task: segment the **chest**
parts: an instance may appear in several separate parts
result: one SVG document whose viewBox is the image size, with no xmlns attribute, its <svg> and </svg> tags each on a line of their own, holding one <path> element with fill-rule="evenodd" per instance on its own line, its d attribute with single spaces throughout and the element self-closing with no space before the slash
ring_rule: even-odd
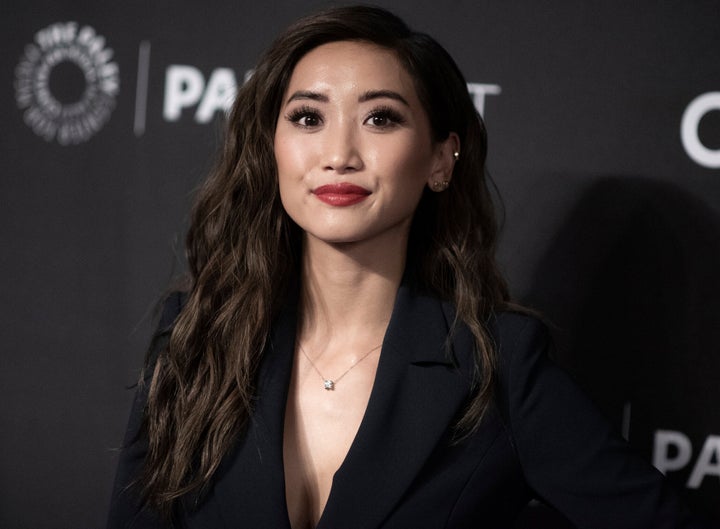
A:
<svg viewBox="0 0 720 529">
<path fill-rule="evenodd" d="M 320 519 L 332 489 L 333 478 L 345 459 L 364 417 L 374 381 L 378 362 L 376 357 L 367 359 L 335 379 L 331 389 L 326 389 L 325 374 L 321 375 L 312 363 L 296 361 L 293 367 L 285 410 L 283 436 L 283 456 L 286 500 L 289 520 L 293 529 L 315 528 Z"/>
<path fill-rule="evenodd" d="M 303 379 L 313 391 L 304 392 L 299 388 L 300 376 L 293 361 L 295 321 L 288 323 L 273 344 L 261 374 L 254 414 L 236 447 L 219 470 L 212 490 L 188 519 L 188 527 L 270 527 L 280 529 L 335 529 L 421 528 L 508 527 L 516 505 L 527 500 L 527 490 L 505 430 L 494 414 L 488 415 L 474 436 L 456 445 L 447 439 L 459 414 L 465 409 L 469 391 L 470 363 L 459 368 L 447 363 L 443 352 L 447 329 L 434 329 L 442 318 L 442 312 L 428 321 L 413 313 L 407 322 L 391 323 L 377 366 L 372 356 L 338 381 L 333 392 L 324 389 L 323 378 L 342 374 L 342 370 L 319 374 L 310 368 Z M 305 407 L 322 410 L 314 415 L 303 414 Z M 472 350 L 458 340 L 456 351 Z M 504 522 L 493 525 L 484 522 L 502 518 Z M 315 431 L 314 440 L 307 439 Z"/>
<path fill-rule="evenodd" d="M 287 461 L 283 464 L 281 451 L 274 453 L 267 451 L 268 433 L 265 428 L 270 417 L 258 417 L 243 441 L 239 450 L 222 471 L 212 493 L 188 521 L 188 528 L 272 527 L 279 529 L 329 529 L 340 526 L 344 529 L 417 528 L 437 529 L 441 527 L 454 529 L 478 527 L 507 528 L 528 499 L 530 493 L 503 426 L 490 415 L 475 436 L 455 446 L 442 439 L 426 456 L 412 464 L 404 464 L 417 454 L 424 439 L 414 436 L 398 437 L 389 423 L 387 436 L 382 439 L 383 449 L 373 446 L 358 458 L 360 444 L 356 442 L 331 481 L 332 497 L 318 510 L 312 510 L 313 483 L 306 481 L 309 474 L 294 471 Z M 358 436 L 368 429 L 364 423 Z M 293 506 L 294 497 L 303 500 Z"/>
</svg>

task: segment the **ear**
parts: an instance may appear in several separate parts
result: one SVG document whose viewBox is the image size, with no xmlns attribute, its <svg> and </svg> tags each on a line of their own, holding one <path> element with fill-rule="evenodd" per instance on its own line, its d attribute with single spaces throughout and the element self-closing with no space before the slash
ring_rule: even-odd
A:
<svg viewBox="0 0 720 529">
<path fill-rule="evenodd" d="M 460 143 L 458 135 L 454 132 L 450 132 L 447 138 L 435 145 L 435 152 L 433 166 L 427 184 L 432 191 L 441 192 L 445 190 L 450 184 L 455 164 L 459 158 L 460 148 Z"/>
</svg>

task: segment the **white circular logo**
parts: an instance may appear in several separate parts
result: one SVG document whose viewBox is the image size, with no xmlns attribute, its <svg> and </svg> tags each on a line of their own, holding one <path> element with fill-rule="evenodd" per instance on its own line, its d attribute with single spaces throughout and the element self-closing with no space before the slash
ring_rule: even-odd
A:
<svg viewBox="0 0 720 529">
<path fill-rule="evenodd" d="M 720 110 L 720 92 L 708 92 L 697 97 L 689 104 L 684 113 L 681 122 L 681 139 L 684 147 L 687 153 L 693 160 L 699 164 L 709 168 L 720 168 L 720 149 L 711 149 L 704 145 L 701 141 L 698 134 L 698 128 L 701 120 L 708 112 Z"/>
<path fill-rule="evenodd" d="M 88 25 L 81 27 L 76 22 L 54 23 L 35 34 L 34 43 L 27 45 L 16 69 L 15 94 L 18 107 L 22 110 L 25 123 L 38 135 L 48 141 L 56 140 L 62 145 L 78 144 L 86 141 L 101 129 L 108 120 L 115 106 L 115 98 L 119 92 L 119 71 L 117 63 L 111 62 L 113 50 L 105 46 L 105 38 Z"/>
</svg>

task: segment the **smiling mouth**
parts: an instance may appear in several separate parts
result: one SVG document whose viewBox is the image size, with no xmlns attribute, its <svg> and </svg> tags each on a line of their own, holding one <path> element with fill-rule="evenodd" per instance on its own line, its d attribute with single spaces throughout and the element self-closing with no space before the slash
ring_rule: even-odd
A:
<svg viewBox="0 0 720 529">
<path fill-rule="evenodd" d="M 345 183 L 339 183 L 337 184 L 329 184 L 317 187 L 312 192 L 318 199 L 327 204 L 334 206 L 349 206 L 361 202 L 372 193 L 368 190 L 355 184 Z"/>
</svg>

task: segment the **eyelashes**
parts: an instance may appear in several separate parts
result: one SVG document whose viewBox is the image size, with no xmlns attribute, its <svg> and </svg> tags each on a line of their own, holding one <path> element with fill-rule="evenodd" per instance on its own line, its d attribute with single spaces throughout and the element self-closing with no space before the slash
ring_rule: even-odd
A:
<svg viewBox="0 0 720 529">
<path fill-rule="evenodd" d="M 322 122 L 322 118 L 319 112 L 311 107 L 307 106 L 302 106 L 292 110 L 286 116 L 287 120 L 297 126 L 304 128 L 313 128 L 319 126 Z"/>
<path fill-rule="evenodd" d="M 373 109 L 365 120 L 366 123 L 369 123 L 373 126 L 380 128 L 385 128 L 393 126 L 401 125 L 405 123 L 405 118 L 393 108 L 389 106 L 380 106 Z"/>
<path fill-rule="evenodd" d="M 406 123 L 406 121 L 402 114 L 390 106 L 381 105 L 372 109 L 363 119 L 363 124 L 367 125 L 374 129 L 383 130 L 391 129 Z M 304 105 L 291 110 L 284 118 L 297 127 L 304 129 L 315 129 L 319 127 L 325 122 L 322 113 L 314 107 Z"/>
</svg>

